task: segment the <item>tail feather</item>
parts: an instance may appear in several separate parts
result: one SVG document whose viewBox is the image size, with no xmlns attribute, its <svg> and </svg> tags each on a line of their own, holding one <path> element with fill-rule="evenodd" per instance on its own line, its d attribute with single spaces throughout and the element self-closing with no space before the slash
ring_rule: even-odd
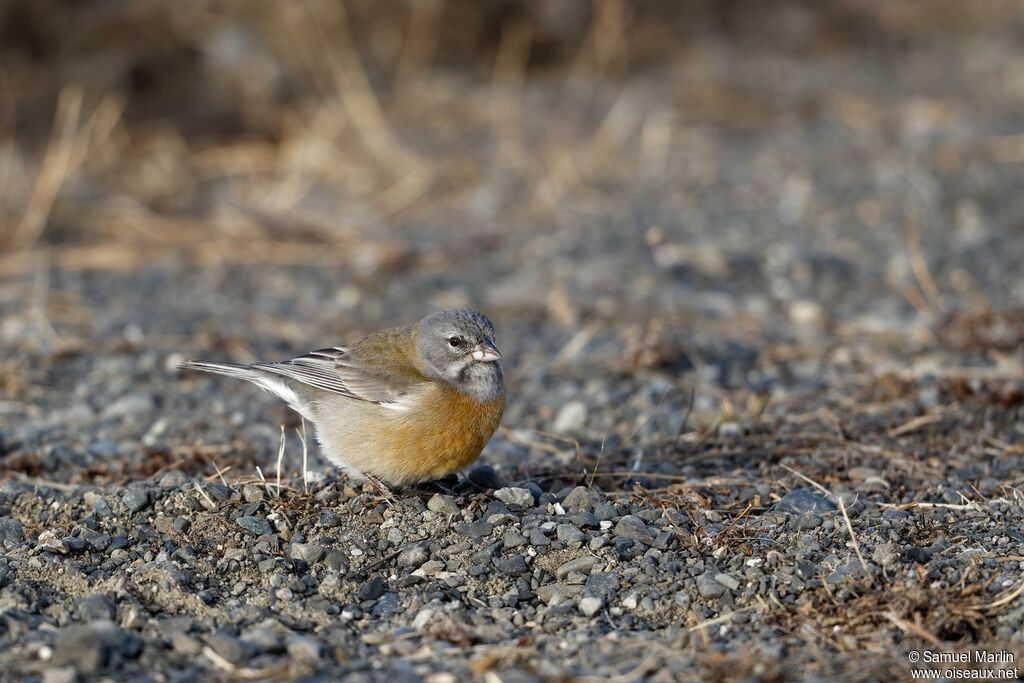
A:
<svg viewBox="0 0 1024 683">
<path fill-rule="evenodd" d="M 309 403 L 300 396 L 289 384 L 284 378 L 252 366 L 230 363 L 194 361 L 189 361 L 178 366 L 179 368 L 212 373 L 241 379 L 254 383 L 260 388 L 281 398 L 293 409 L 307 419 L 314 421 Z"/>
</svg>

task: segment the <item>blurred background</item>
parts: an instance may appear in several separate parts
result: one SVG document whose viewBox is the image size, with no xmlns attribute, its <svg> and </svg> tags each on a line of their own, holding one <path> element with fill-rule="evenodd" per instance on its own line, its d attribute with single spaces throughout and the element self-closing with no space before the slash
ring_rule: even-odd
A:
<svg viewBox="0 0 1024 683">
<path fill-rule="evenodd" d="M 510 378 L 509 430 L 492 445 L 495 462 L 537 447 L 536 429 L 597 442 L 651 432 L 655 451 L 679 430 L 693 388 L 692 420 L 733 422 L 747 401 L 834 386 L 838 378 L 966 364 L 994 374 L 1020 372 L 1024 249 L 1024 7 L 1015 0 L 810 0 L 635 2 L 616 0 L 213 1 L 3 0 L 0 5 L 0 389 L 7 467 L 54 476 L 65 464 L 99 477 L 113 455 L 138 463 L 186 442 L 232 443 L 242 423 L 258 457 L 275 451 L 282 410 L 225 381 L 179 377 L 172 365 L 190 357 L 243 360 L 286 357 L 414 320 L 439 307 L 476 306 L 495 319 Z"/>
</svg>

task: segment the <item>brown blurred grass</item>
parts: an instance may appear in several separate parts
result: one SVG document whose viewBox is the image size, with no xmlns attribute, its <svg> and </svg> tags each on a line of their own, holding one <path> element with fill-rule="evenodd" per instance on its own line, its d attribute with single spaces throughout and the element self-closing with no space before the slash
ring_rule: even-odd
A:
<svg viewBox="0 0 1024 683">
<path fill-rule="evenodd" d="M 317 0 L 289 3 L 190 0 L 172 5 L 151 0 L 125 4 L 101 1 L 71 5 L 53 0 L 8 0 L 0 5 L 0 89 L 0 274 L 22 276 L 42 268 L 137 268 L 171 252 L 200 263 L 295 263 L 344 261 L 382 225 L 400 228 L 418 223 L 524 224 L 564 203 L 599 212 L 607 189 L 663 176 L 669 149 L 689 144 L 684 127 L 703 121 L 745 123 L 777 114 L 769 100 L 701 74 L 707 65 L 695 48 L 707 35 L 808 58 L 875 45 L 941 41 L 951 33 L 1021 25 L 1024 14 L 1013 1 L 891 3 L 878 0 L 749 3 L 705 0 L 639 3 L 616 0 L 560 0 L 556 2 L 389 2 Z M 688 80 L 685 108 L 655 85 L 678 81 L 680 72 Z"/>
</svg>

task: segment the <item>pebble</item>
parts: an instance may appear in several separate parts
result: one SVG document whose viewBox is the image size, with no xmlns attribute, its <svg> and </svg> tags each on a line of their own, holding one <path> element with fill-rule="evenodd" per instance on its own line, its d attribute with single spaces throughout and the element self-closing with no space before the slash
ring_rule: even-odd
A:
<svg viewBox="0 0 1024 683">
<path fill-rule="evenodd" d="M 551 540 L 549 539 L 541 528 L 535 528 L 530 530 L 527 534 L 530 544 L 534 546 L 548 546 L 551 544 Z"/>
<path fill-rule="evenodd" d="M 274 531 L 271 525 L 265 518 L 253 516 L 240 516 L 235 520 L 238 525 L 244 529 L 257 536 L 271 535 Z"/>
<path fill-rule="evenodd" d="M 578 609 L 584 616 L 591 617 L 598 613 L 603 606 L 603 600 L 598 597 L 583 597 L 578 604 Z"/>
<path fill-rule="evenodd" d="M 552 431 L 556 433 L 575 433 L 581 431 L 585 426 L 588 415 L 587 406 L 581 401 L 573 400 L 565 403 L 559 410 L 551 426 Z"/>
<path fill-rule="evenodd" d="M 590 555 L 584 555 L 561 564 L 556 570 L 555 574 L 558 579 L 563 580 L 570 572 L 577 572 L 585 574 L 589 574 L 594 567 L 602 563 L 600 558 Z"/>
<path fill-rule="evenodd" d="M 583 588 L 584 594 L 602 597 L 609 597 L 615 594 L 619 590 L 620 584 L 620 577 L 618 573 L 612 572 L 597 572 L 590 575 L 586 580 Z"/>
<path fill-rule="evenodd" d="M 253 647 L 228 632 L 222 631 L 207 636 L 205 640 L 207 644 L 213 651 L 232 664 L 241 665 L 248 661 L 253 654 Z"/>
<path fill-rule="evenodd" d="M 570 546 L 575 545 L 579 545 L 589 540 L 589 536 L 571 524 L 559 524 L 556 529 L 556 538 L 560 541 Z"/>
<path fill-rule="evenodd" d="M 396 562 L 399 567 L 410 569 L 414 569 L 419 567 L 429 560 L 430 556 L 429 544 L 425 543 L 417 543 L 402 550 L 397 557 Z"/>
<path fill-rule="evenodd" d="M 24 543 L 24 534 L 23 527 L 20 521 L 12 518 L 0 518 L 0 546 L 6 544 L 12 546 L 17 546 Z"/>
<path fill-rule="evenodd" d="M 66 627 L 59 633 L 53 650 L 52 665 L 57 666 L 72 666 L 78 671 L 85 674 L 94 674 L 109 669 L 115 669 L 121 666 L 125 661 L 137 658 L 142 650 L 143 644 L 141 639 L 133 633 L 122 629 L 110 620 L 100 620 L 85 624 L 77 624 Z"/>
<path fill-rule="evenodd" d="M 493 531 L 493 525 L 484 521 L 478 521 L 476 522 L 458 522 L 452 527 L 456 532 L 476 540 L 480 540 L 485 537 L 490 535 Z"/>
<path fill-rule="evenodd" d="M 514 548 L 528 543 L 529 539 L 514 529 L 509 529 L 503 534 L 502 541 L 505 548 Z"/>
<path fill-rule="evenodd" d="M 718 572 L 709 570 L 697 577 L 696 584 L 697 589 L 701 596 L 708 598 L 714 598 L 723 595 L 727 589 L 725 585 L 717 580 Z"/>
<path fill-rule="evenodd" d="M 529 573 L 529 567 L 527 564 L 524 556 L 519 553 L 508 558 L 503 558 L 496 561 L 494 566 L 502 573 L 508 575 L 517 575 Z"/>
<path fill-rule="evenodd" d="M 469 471 L 467 478 L 475 485 L 485 489 L 497 489 L 503 487 L 503 481 L 491 465 L 484 464 L 476 466 Z"/>
<path fill-rule="evenodd" d="M 508 505 L 515 505 L 521 508 L 529 508 L 534 506 L 534 497 L 532 492 L 524 488 L 512 487 L 507 487 L 498 489 L 493 493 L 494 497 Z"/>
<path fill-rule="evenodd" d="M 624 515 L 618 522 L 614 528 L 615 535 L 642 543 L 646 545 L 651 545 L 654 543 L 656 536 L 642 519 L 633 515 Z"/>
<path fill-rule="evenodd" d="M 131 486 L 122 495 L 122 500 L 129 513 L 132 514 L 139 512 L 149 506 L 151 501 L 150 493 L 147 489 L 137 486 Z"/>
<path fill-rule="evenodd" d="M 375 600 L 385 593 L 386 586 L 383 580 L 380 576 L 374 576 L 360 586 L 358 593 L 360 600 Z"/>
<path fill-rule="evenodd" d="M 444 515 L 457 515 L 460 511 L 452 497 L 441 493 L 435 493 L 428 501 L 427 508 L 436 513 Z"/>
<path fill-rule="evenodd" d="M 293 542 L 290 547 L 289 554 L 293 559 L 299 559 L 311 565 L 321 559 L 325 551 L 322 545 L 315 544 L 297 543 Z"/>
<path fill-rule="evenodd" d="M 809 488 L 800 488 L 790 492 L 774 504 L 771 509 L 775 511 L 800 515 L 806 513 L 824 513 L 836 510 L 836 506 L 822 495 Z"/>
</svg>

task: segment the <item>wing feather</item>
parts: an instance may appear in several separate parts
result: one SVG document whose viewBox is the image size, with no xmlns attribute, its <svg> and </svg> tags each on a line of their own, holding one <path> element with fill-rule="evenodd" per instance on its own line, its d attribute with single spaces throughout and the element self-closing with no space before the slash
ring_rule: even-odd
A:
<svg viewBox="0 0 1024 683">
<path fill-rule="evenodd" d="M 272 363 L 256 363 L 252 368 L 276 374 L 321 390 L 355 399 L 382 404 L 398 404 L 404 395 L 418 383 L 406 375 L 391 373 L 354 358 L 349 352 L 348 347 L 332 347 L 313 351 L 287 361 Z"/>
</svg>

